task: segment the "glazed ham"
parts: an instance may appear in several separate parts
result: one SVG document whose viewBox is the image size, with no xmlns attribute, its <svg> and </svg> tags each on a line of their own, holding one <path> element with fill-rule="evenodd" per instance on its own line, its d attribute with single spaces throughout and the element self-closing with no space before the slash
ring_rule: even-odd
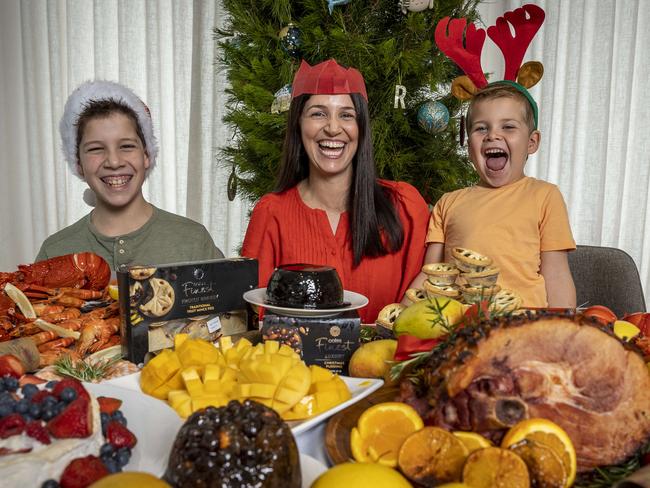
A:
<svg viewBox="0 0 650 488">
<path fill-rule="evenodd" d="M 641 355 L 623 345 L 610 331 L 593 320 L 577 316 L 530 316 L 500 320 L 461 330 L 445 350 L 436 352 L 421 372 L 423 381 L 419 390 L 407 379 L 402 384 L 402 399 L 420 410 L 426 423 L 454 430 L 476 431 L 498 443 L 509 427 L 526 418 L 543 417 L 555 422 L 565 429 L 575 445 L 579 471 L 586 471 L 602 465 L 617 464 L 631 455 L 650 438 L 650 375 Z"/>
</svg>

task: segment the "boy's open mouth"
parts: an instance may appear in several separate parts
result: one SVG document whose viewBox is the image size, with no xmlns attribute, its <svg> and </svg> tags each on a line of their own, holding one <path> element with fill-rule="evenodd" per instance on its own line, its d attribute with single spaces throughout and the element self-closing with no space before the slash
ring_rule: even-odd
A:
<svg viewBox="0 0 650 488">
<path fill-rule="evenodd" d="M 497 171 L 502 170 L 505 166 L 507 162 L 508 158 L 508 154 L 504 151 L 499 149 L 489 149 L 485 151 L 486 165 L 489 169 L 493 171 Z"/>
<path fill-rule="evenodd" d="M 132 179 L 132 175 L 122 175 L 118 176 L 108 176 L 101 178 L 104 183 L 113 188 L 117 188 L 121 187 L 125 185 Z"/>
</svg>

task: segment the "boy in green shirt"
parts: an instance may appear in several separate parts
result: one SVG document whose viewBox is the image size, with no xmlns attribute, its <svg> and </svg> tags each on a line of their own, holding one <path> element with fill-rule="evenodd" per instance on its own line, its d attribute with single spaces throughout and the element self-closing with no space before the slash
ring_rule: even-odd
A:
<svg viewBox="0 0 650 488">
<path fill-rule="evenodd" d="M 80 85 L 68 98 L 60 124 L 60 131 L 64 153 L 72 171 L 89 184 L 83 199 L 95 208 L 80 220 L 47 238 L 42 245 L 36 261 L 70 253 L 91 251 L 105 258 L 112 269 L 131 264 L 156 265 L 176 262 L 223 258 L 223 254 L 216 246 L 204 226 L 192 220 L 158 209 L 143 198 L 142 187 L 145 179 L 155 164 L 158 149 L 148 108 L 130 89 L 117 83 L 105 81 L 91 81 Z"/>
</svg>

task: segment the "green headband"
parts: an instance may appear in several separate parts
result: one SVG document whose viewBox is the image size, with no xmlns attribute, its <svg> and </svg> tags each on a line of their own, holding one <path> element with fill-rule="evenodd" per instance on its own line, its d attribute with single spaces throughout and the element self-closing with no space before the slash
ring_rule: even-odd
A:
<svg viewBox="0 0 650 488">
<path fill-rule="evenodd" d="M 532 108 L 534 117 L 534 128 L 537 129 L 538 127 L 538 108 L 537 104 L 526 88 L 522 85 L 516 82 L 509 80 L 502 80 L 490 83 L 488 86 L 500 84 L 506 84 L 513 87 L 523 95 L 527 99 L 529 103 Z"/>
</svg>

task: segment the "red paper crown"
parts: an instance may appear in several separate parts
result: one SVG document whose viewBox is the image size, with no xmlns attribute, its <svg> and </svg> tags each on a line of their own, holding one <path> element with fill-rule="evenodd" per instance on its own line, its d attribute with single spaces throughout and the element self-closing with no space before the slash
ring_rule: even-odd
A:
<svg viewBox="0 0 650 488">
<path fill-rule="evenodd" d="M 357 93 L 364 97 L 368 101 L 365 84 L 363 77 L 359 71 L 353 68 L 344 68 L 337 63 L 334 58 L 311 67 L 307 62 L 303 60 L 294 78 L 292 86 L 292 97 L 294 98 L 302 94 L 321 95 L 348 94 Z"/>
</svg>

